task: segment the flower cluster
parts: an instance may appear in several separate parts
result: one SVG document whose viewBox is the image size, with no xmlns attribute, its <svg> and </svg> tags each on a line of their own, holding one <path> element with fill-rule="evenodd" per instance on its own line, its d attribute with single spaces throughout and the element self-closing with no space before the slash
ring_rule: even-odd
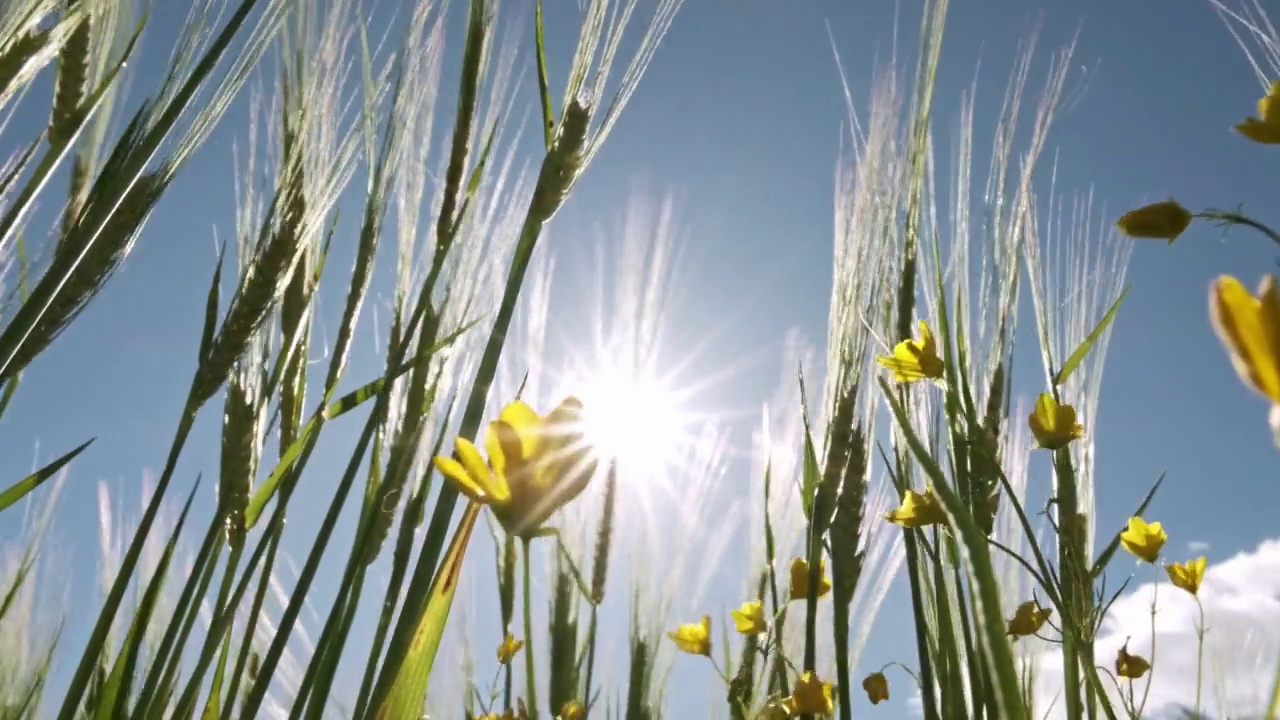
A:
<svg viewBox="0 0 1280 720">
<path fill-rule="evenodd" d="M 811 669 L 798 674 L 789 695 L 767 703 L 758 718 L 780 718 L 804 715 L 830 715 L 834 709 L 834 687 Z M 711 616 L 704 615 L 696 622 L 679 625 L 667 634 L 680 651 L 692 655 L 703 656 L 712 660 Z M 777 619 L 767 617 L 763 600 L 749 600 L 730 612 L 736 631 L 745 636 L 762 636 L 768 643 Z M 792 601 L 808 599 L 809 564 L 802 558 L 795 558 L 790 565 L 788 599 Z M 871 703 L 876 704 L 889 699 L 888 682 L 882 670 L 870 674 L 864 680 L 862 685 Z M 830 591 L 832 586 L 823 566 L 819 565 L 818 598 L 825 597 Z"/>
</svg>

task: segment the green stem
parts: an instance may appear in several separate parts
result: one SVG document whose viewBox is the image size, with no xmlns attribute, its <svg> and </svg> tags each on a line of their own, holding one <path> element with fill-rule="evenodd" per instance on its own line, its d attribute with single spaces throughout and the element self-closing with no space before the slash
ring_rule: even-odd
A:
<svg viewBox="0 0 1280 720">
<path fill-rule="evenodd" d="M 1197 645 L 1197 668 L 1195 698 L 1194 710 L 1196 717 L 1201 717 L 1201 698 L 1203 659 L 1204 639 L 1205 634 L 1204 621 L 1204 613 L 1203 606 L 1197 594 L 1195 598 L 1198 610 L 1197 633 L 1198 642 Z"/>
<path fill-rule="evenodd" d="M 526 700 L 529 720 L 536 720 L 538 713 L 534 652 L 532 612 L 530 538 L 522 538 L 523 552 L 523 567 L 522 571 L 523 601 L 522 614 L 525 638 Z"/>
<path fill-rule="evenodd" d="M 1153 584 L 1151 623 L 1151 647 L 1148 662 L 1147 681 L 1144 688 L 1141 702 L 1136 708 L 1136 717 L 1141 718 L 1148 700 L 1154 674 L 1156 658 L 1156 614 L 1159 577 Z M 1153 561 L 1152 568 L 1156 567 Z"/>
<path fill-rule="evenodd" d="M 1226 224 L 1238 224 L 1253 228 L 1280 246 L 1280 234 L 1262 223 L 1235 212 L 1211 210 L 1207 210 L 1195 214 L 1195 217 L 1206 219 Z"/>
</svg>

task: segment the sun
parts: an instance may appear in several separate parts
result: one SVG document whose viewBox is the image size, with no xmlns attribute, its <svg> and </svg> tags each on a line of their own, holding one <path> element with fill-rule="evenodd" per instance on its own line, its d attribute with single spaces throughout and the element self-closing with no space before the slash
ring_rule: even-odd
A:
<svg viewBox="0 0 1280 720">
<path fill-rule="evenodd" d="M 637 373 L 606 367 L 589 374 L 576 389 L 583 406 L 582 417 L 584 441 L 594 448 L 600 460 L 604 462 L 616 460 L 620 471 L 632 476 L 658 476 L 677 459 L 688 433 L 688 423 L 677 392 L 659 380 Z"/>
</svg>

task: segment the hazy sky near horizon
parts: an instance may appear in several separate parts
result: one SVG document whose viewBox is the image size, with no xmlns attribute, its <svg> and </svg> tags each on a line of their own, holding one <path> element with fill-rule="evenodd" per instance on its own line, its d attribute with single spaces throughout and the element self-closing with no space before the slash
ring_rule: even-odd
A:
<svg viewBox="0 0 1280 720">
<path fill-rule="evenodd" d="M 831 277 L 834 176 L 846 114 L 833 40 L 860 112 L 865 112 L 873 68 L 896 52 L 911 77 L 921 2 L 857 0 L 686 1 L 630 104 L 546 238 L 561 279 L 587 286 L 596 242 L 609 243 L 629 200 L 672 198 L 681 251 L 676 293 L 668 310 L 672 344 L 685 347 L 714 336 L 680 377 L 700 387 L 689 405 L 724 422 L 729 444 L 724 483 L 746 483 L 751 432 L 784 376 L 785 340 L 793 329 L 820 346 L 825 337 Z M 1033 103 L 1053 53 L 1075 41 L 1066 105 L 1049 138 L 1040 173 L 1065 195 L 1092 193 L 1094 227 L 1105 230 L 1123 210 L 1172 195 L 1193 209 L 1243 207 L 1267 220 L 1278 165 L 1275 148 L 1251 144 L 1229 129 L 1253 109 L 1264 88 L 1209 0 L 1092 0 L 952 0 L 937 84 L 934 144 L 940 172 L 951 172 L 961 93 L 976 86 L 976 177 L 981 178 L 1008 76 L 1024 39 L 1040 29 L 1028 92 Z M 1113 327 L 1098 416 L 1089 430 L 1096 445 L 1098 528 L 1117 529 L 1162 472 L 1167 478 L 1148 516 L 1165 522 L 1171 560 L 1203 551 L 1215 567 L 1206 589 L 1223 627 L 1239 628 L 1273 658 L 1280 639 L 1251 631 L 1279 625 L 1276 449 L 1267 432 L 1265 403 L 1240 384 L 1209 325 L 1206 301 L 1210 280 L 1226 272 L 1253 287 L 1280 254 L 1261 236 L 1196 224 L 1172 247 L 1154 240 L 1136 243 L 1127 275 L 1132 290 Z M 92 594 L 98 542 L 96 483 L 103 482 L 135 518 L 141 477 L 160 469 L 194 364 L 204 297 L 218 242 L 234 234 L 231 150 L 245 138 L 249 105 L 239 101 L 176 181 L 122 269 L 90 308 L 30 369 L 0 426 L 0 477 L 15 477 L 93 436 L 98 440 L 70 469 L 55 530 L 73 562 L 69 640 L 83 637 L 91 622 L 75 611 L 76 600 Z M 130 106 L 153 88 L 183 13 L 158 2 L 131 87 Z M 716 676 L 693 657 L 676 657 L 668 703 L 674 718 L 717 705 Z M 901 582 L 889 597 L 856 678 L 893 659 L 915 666 L 914 651 L 895 643 L 894 626 L 908 621 Z M 218 404 L 206 410 L 170 498 L 177 503 L 198 471 L 216 477 Z M 554 79 L 576 33 L 576 2 L 545 0 Z M 44 121 L 43 95 L 35 93 L 4 132 L 0 157 L 23 147 Z M 1133 620 L 1108 626 L 1107 647 L 1148 637 L 1140 587 L 1117 608 Z M 685 611 L 722 617 L 738 600 L 738 582 L 713 588 Z M 363 382 L 379 372 L 368 318 L 349 377 Z M 855 710 L 893 718 L 909 711 L 908 678 L 898 673 L 892 703 L 872 710 L 863 696 Z M 1156 670 L 1166 701 L 1185 700 L 1185 668 L 1171 663 Z M 437 125 L 452 117 L 457 34 L 452 38 Z M 314 460 L 335 483 L 350 443 L 340 440 Z M 536 130 L 532 73 L 520 91 L 528 137 Z M 482 588 L 492 562 L 486 542 L 468 562 Z M 322 576 L 316 588 L 321 622 L 337 577 Z M 0 544 L 18 535 L 17 513 L 0 516 Z M 1040 369 L 1028 365 L 1016 390 L 1031 398 Z M 1259 665 L 1251 655 L 1223 660 L 1235 675 Z M 507 15 L 530 18 L 532 3 L 507 0 Z M 337 257 L 348 257 L 353 236 L 335 239 Z M 390 291 L 374 288 L 382 323 Z M 338 313 L 342 280 L 337 279 L 328 311 Z M 305 548 L 313 526 L 302 520 L 298 543 Z M 476 654 L 487 661 L 492 649 L 485 633 Z M 1280 3 L 1259 0 L 1275 18 Z M 382 0 L 376 18 L 398 3 Z M 349 420 L 333 433 L 356 433 Z M 725 563 L 746 564 L 730 549 Z"/>
</svg>

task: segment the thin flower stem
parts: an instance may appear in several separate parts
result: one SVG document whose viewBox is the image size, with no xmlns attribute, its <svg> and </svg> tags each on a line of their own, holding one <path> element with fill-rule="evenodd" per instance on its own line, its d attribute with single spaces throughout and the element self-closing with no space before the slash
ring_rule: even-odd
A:
<svg viewBox="0 0 1280 720">
<path fill-rule="evenodd" d="M 1205 634 L 1203 606 L 1198 595 L 1194 596 L 1198 609 L 1197 628 L 1197 665 L 1195 699 L 1194 710 L 1196 717 L 1200 717 L 1201 713 L 1201 701 L 1203 658 L 1204 640 Z"/>
<path fill-rule="evenodd" d="M 708 655 L 706 656 L 721 679 L 725 682 L 726 686 L 731 685 L 731 679 L 725 671 L 725 670 L 721 668 L 712 655 Z"/>
<path fill-rule="evenodd" d="M 1251 219 L 1237 212 L 1207 210 L 1195 214 L 1196 217 L 1213 221 L 1225 225 L 1237 224 L 1253 228 L 1280 246 L 1280 234 L 1260 222 Z"/>
<path fill-rule="evenodd" d="M 1159 579 L 1158 574 L 1156 580 L 1153 584 L 1153 591 L 1151 609 L 1151 643 L 1148 672 L 1141 703 L 1136 707 L 1136 717 L 1141 717 L 1146 705 L 1153 680 L 1156 662 L 1156 619 Z M 1152 567 L 1155 573 L 1157 567 L 1153 562 Z"/>
<path fill-rule="evenodd" d="M 522 611 L 525 640 L 526 695 L 527 707 L 530 720 L 536 720 L 538 713 L 538 707 L 535 670 L 532 614 L 530 538 L 522 538 L 523 560 L 522 578 L 523 592 L 523 607 Z"/>
</svg>

